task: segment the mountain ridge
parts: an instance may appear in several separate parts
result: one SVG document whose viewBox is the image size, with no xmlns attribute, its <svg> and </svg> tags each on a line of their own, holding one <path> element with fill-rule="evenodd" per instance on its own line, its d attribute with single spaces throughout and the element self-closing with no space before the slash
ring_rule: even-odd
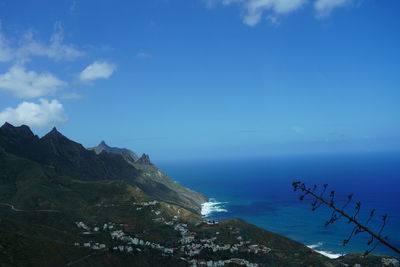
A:
<svg viewBox="0 0 400 267">
<path fill-rule="evenodd" d="M 6 152 L 38 162 L 47 166 L 51 166 L 59 174 L 72 176 L 81 180 L 89 181 L 106 180 L 123 180 L 131 184 L 138 186 L 147 194 L 158 199 L 163 199 L 193 210 L 198 213 L 201 211 L 201 203 L 207 201 L 207 198 L 198 193 L 178 185 L 170 186 L 174 183 L 166 176 L 160 176 L 146 175 L 146 172 L 159 173 L 155 166 L 151 169 L 141 167 L 140 161 L 138 164 L 123 156 L 120 152 L 131 151 L 126 149 L 121 149 L 115 150 L 111 153 L 104 150 L 97 154 L 93 150 L 87 149 L 80 144 L 67 138 L 54 127 L 50 132 L 40 138 L 34 135 L 28 126 L 15 127 L 6 122 L 0 129 L 0 145 Z M 184 196 L 179 194 L 183 191 L 187 192 Z"/>
<path fill-rule="evenodd" d="M 314 267 L 365 266 L 382 266 L 384 262 L 397 262 L 389 257 L 373 256 L 347 255 L 336 260 L 330 259 L 293 240 L 259 228 L 240 219 L 234 219 L 218 222 L 210 221 L 200 216 L 199 203 L 207 201 L 206 197 L 174 182 L 153 164 L 142 162 L 129 162 L 117 152 L 102 151 L 98 154 L 67 138 L 54 128 L 40 139 L 26 126 L 15 127 L 6 123 L 0 129 L 0 266 L 175 266 L 236 266 L 245 265 L 249 267 L 262 266 Z M 120 168 L 129 170 L 126 178 Z"/>
<path fill-rule="evenodd" d="M 139 158 L 134 151 L 125 148 L 121 148 L 108 146 L 104 140 L 102 140 L 99 144 L 99 145 L 95 147 L 90 147 L 86 149 L 94 151 L 97 154 L 99 154 L 105 151 L 109 153 L 116 154 L 120 154 L 127 162 L 132 163 L 136 162 Z"/>
</svg>

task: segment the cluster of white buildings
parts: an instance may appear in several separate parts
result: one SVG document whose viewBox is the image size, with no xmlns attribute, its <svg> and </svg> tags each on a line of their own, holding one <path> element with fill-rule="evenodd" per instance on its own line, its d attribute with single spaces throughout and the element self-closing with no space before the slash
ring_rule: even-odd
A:
<svg viewBox="0 0 400 267">
<path fill-rule="evenodd" d="M 258 267 L 258 264 L 256 263 L 252 263 L 246 260 L 237 258 L 232 258 L 227 260 L 211 261 L 199 260 L 193 259 L 190 261 L 189 262 L 191 265 L 191 267 L 203 266 L 212 267 L 216 267 L 223 266 L 227 264 L 234 263 L 240 265 L 244 265 L 247 267 Z"/>
<path fill-rule="evenodd" d="M 106 245 L 105 244 L 101 244 L 97 242 L 89 241 L 81 244 L 77 242 L 73 245 L 77 246 L 81 246 L 92 249 L 96 250 L 105 249 L 106 247 Z"/>
<path fill-rule="evenodd" d="M 200 254 L 203 249 L 209 249 L 215 252 L 228 250 L 232 253 L 241 252 L 248 252 L 257 254 L 261 253 L 265 254 L 271 251 L 271 249 L 265 246 L 256 244 L 250 246 L 250 241 L 241 241 L 243 240 L 242 236 L 238 236 L 237 239 L 240 242 L 236 244 L 225 244 L 221 245 L 215 244 L 217 237 L 213 237 L 208 239 L 201 239 L 196 244 L 195 233 L 189 231 L 187 224 L 183 223 L 171 222 L 165 222 L 165 224 L 169 225 L 174 227 L 174 230 L 179 231 L 181 235 L 180 243 L 182 244 L 180 251 L 184 253 L 188 256 L 192 257 Z M 233 231 L 234 234 L 240 234 L 239 229 Z M 216 232 L 216 236 L 220 234 L 219 232 Z M 175 222 L 177 219 L 175 217 Z"/>
<path fill-rule="evenodd" d="M 153 249 L 157 249 L 165 253 L 169 254 L 173 254 L 174 250 L 173 248 L 167 248 L 159 244 L 147 241 L 126 235 L 123 231 L 119 230 L 115 230 L 117 231 L 112 231 L 110 234 L 112 239 L 119 240 L 128 244 L 128 245 L 141 246 L 151 247 Z M 132 251 L 127 251 L 129 252 L 133 251 L 131 250 Z"/>
<path fill-rule="evenodd" d="M 118 225 L 116 224 L 111 222 L 105 223 L 104 224 L 101 228 L 101 226 L 97 226 L 93 227 L 93 229 L 88 226 L 83 222 L 75 222 L 76 226 L 81 229 L 82 229 L 86 231 L 81 234 L 90 234 L 98 232 L 102 230 L 103 231 L 112 230 Z M 123 226 L 123 224 L 118 224 L 121 226 Z"/>
<path fill-rule="evenodd" d="M 117 226 L 117 224 L 110 222 L 106 223 L 104 223 L 102 229 L 103 231 L 112 230 L 116 228 Z M 120 224 L 120 226 L 123 226 L 123 224 Z M 95 229 L 97 228 L 96 226 Z"/>
<path fill-rule="evenodd" d="M 155 201 L 143 202 L 133 202 L 132 204 L 135 206 L 140 206 L 145 207 L 150 206 L 154 206 L 159 203 L 158 201 L 154 200 Z"/>
<path fill-rule="evenodd" d="M 228 260 L 210 261 L 191 259 L 195 256 L 200 254 L 205 249 L 213 252 L 224 251 L 228 251 L 233 254 L 239 252 L 248 252 L 257 254 L 261 253 L 265 254 L 271 251 L 271 249 L 262 245 L 252 244 L 251 246 L 250 241 L 244 241 L 240 233 L 240 229 L 234 229 L 230 227 L 229 229 L 232 234 L 237 234 L 237 243 L 233 244 L 216 244 L 217 237 L 221 232 L 216 232 L 214 237 L 197 240 L 195 237 L 196 233 L 189 231 L 188 224 L 180 222 L 179 217 L 174 216 L 172 221 L 166 221 L 163 217 L 159 218 L 166 225 L 171 226 L 174 230 L 179 232 L 181 236 L 178 247 L 174 248 L 163 247 L 165 246 L 128 235 L 123 231 L 125 224 L 116 224 L 111 222 L 105 223 L 101 226 L 96 226 L 92 229 L 83 222 L 75 222 L 76 226 L 81 229 L 90 234 L 98 232 L 108 232 L 113 240 L 124 242 L 109 249 L 116 251 L 131 253 L 135 250 L 140 252 L 145 247 L 158 250 L 165 254 L 172 254 L 176 253 L 185 255 L 183 259 L 187 261 L 192 267 L 203 266 L 211 267 L 218 266 L 223 266 L 230 263 L 234 263 L 250 267 L 259 266 L 244 259 L 234 258 Z M 93 249 L 105 249 L 106 245 L 90 241 L 82 244 L 75 243 L 75 246 L 81 246 Z M 151 211 L 158 215 L 161 213 L 154 210 L 154 205 L 158 204 L 158 201 L 149 201 L 151 202 L 132 203 L 140 208 L 151 206 Z M 210 225 L 218 224 L 218 222 L 205 220 L 203 223 Z"/>
<path fill-rule="evenodd" d="M 81 222 L 75 222 L 76 226 L 81 229 L 83 229 L 87 231 L 90 231 L 90 229 L 85 223 Z"/>
<path fill-rule="evenodd" d="M 271 251 L 271 249 L 265 246 L 261 245 L 249 245 L 250 243 L 249 241 L 241 242 L 234 244 L 215 244 L 214 241 L 218 238 L 214 237 L 209 239 L 200 239 L 200 243 L 190 242 L 185 243 L 181 246 L 180 251 L 191 257 L 200 254 L 203 249 L 209 249 L 214 252 L 223 251 L 229 251 L 232 253 L 243 252 L 247 252 L 257 254 L 265 254 Z"/>
<path fill-rule="evenodd" d="M 392 258 L 382 258 L 382 262 L 383 266 L 390 266 L 399 267 L 400 265 L 400 264 L 399 260 Z"/>
<path fill-rule="evenodd" d="M 136 209 L 137 211 L 141 210 L 145 207 L 151 207 L 151 212 L 152 212 L 156 215 L 160 215 L 161 213 L 161 211 L 156 210 L 155 211 L 154 206 L 159 203 L 158 201 L 154 200 L 155 201 L 143 202 L 134 202 L 133 205 L 136 206 L 137 206 Z"/>
<path fill-rule="evenodd" d="M 133 248 L 130 246 L 118 245 L 120 246 L 114 246 L 113 249 L 114 251 L 127 252 L 129 253 L 133 251 Z"/>
</svg>

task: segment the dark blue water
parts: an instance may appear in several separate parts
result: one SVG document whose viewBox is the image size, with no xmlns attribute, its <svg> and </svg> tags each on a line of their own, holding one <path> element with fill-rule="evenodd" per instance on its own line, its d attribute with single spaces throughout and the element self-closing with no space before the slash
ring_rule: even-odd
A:
<svg viewBox="0 0 400 267">
<path fill-rule="evenodd" d="M 318 244 L 317 250 L 328 251 L 332 253 L 364 252 L 369 248 L 367 244 L 370 237 L 363 233 L 357 235 L 345 246 L 341 245 L 352 229 L 352 224 L 348 224 L 346 220 L 342 219 L 326 228 L 324 224 L 329 218 L 332 211 L 323 206 L 315 212 L 311 211 L 311 200 L 306 198 L 303 202 L 298 199 L 300 193 L 293 192 L 291 183 L 297 179 L 311 185 L 316 184 L 321 185 L 327 183 L 331 190 L 336 190 L 338 207 L 342 205 L 347 195 L 353 192 L 355 201 L 362 201 L 361 213 L 358 217 L 362 222 L 366 221 L 367 215 L 372 208 L 376 208 L 376 217 L 370 223 L 371 228 L 377 231 L 382 223 L 381 215 L 388 214 L 389 218 L 382 235 L 389 237 L 389 242 L 400 248 L 400 153 L 377 153 L 368 154 L 272 157 L 253 159 L 227 160 L 192 162 L 162 162 L 158 164 L 170 177 L 183 185 L 191 188 L 221 202 L 228 212 L 213 213 L 210 218 L 220 220 L 236 217 L 242 218 L 260 227 L 283 235 L 308 245 Z M 383 245 L 379 245 L 375 250 L 374 254 L 398 255 Z M 351 215 L 354 213 L 354 203 L 345 210 Z"/>
</svg>

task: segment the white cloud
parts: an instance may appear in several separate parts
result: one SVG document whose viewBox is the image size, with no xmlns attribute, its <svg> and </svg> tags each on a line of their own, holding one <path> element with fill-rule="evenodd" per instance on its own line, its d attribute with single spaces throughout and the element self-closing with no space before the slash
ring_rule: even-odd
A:
<svg viewBox="0 0 400 267">
<path fill-rule="evenodd" d="M 308 0 L 248 0 L 245 7 L 246 10 L 243 19 L 244 23 L 251 26 L 258 24 L 260 21 L 264 12 L 267 10 L 272 10 L 276 14 L 286 14 L 294 11 L 302 7 Z"/>
<path fill-rule="evenodd" d="M 0 74 L 0 90 L 7 91 L 11 93 L 16 97 L 21 98 L 32 98 L 44 96 L 53 93 L 61 88 L 67 84 L 63 81 L 59 80 L 58 78 L 51 74 L 46 72 L 44 73 L 37 73 L 33 71 L 28 71 L 22 66 L 15 65 L 9 69 L 9 71 L 3 74 Z"/>
<path fill-rule="evenodd" d="M 219 3 L 220 3 L 226 6 L 237 3 L 242 7 L 243 11 L 242 19 L 244 23 L 248 25 L 253 26 L 259 23 L 263 17 L 264 13 L 267 11 L 269 11 L 276 15 L 280 15 L 289 13 L 294 11 L 300 8 L 307 3 L 307 0 L 204 0 L 207 6 L 212 7 Z"/>
<path fill-rule="evenodd" d="M 329 16 L 333 9 L 344 6 L 345 5 L 351 2 L 353 0 L 316 0 L 314 4 L 314 8 L 317 13 L 317 16 L 320 17 L 325 17 Z"/>
<path fill-rule="evenodd" d="M 79 75 L 79 79 L 82 81 L 90 81 L 103 78 L 104 79 L 106 79 L 110 77 L 116 69 L 116 65 L 103 61 L 95 61 L 84 69 Z"/>
<path fill-rule="evenodd" d="M 42 127 L 53 126 L 59 123 L 65 122 L 67 119 L 63 106 L 59 101 L 55 100 L 49 101 L 45 99 L 40 99 L 38 104 L 31 102 L 23 102 L 15 108 L 10 107 L 0 112 L 0 124 L 7 122 L 18 125 L 25 124 L 34 127 Z"/>
<path fill-rule="evenodd" d="M 58 61 L 63 60 L 73 60 L 77 58 L 82 57 L 85 53 L 76 49 L 71 45 L 63 44 L 64 34 L 61 26 L 57 26 L 58 30 L 52 35 L 48 43 L 43 42 L 36 40 L 32 32 L 28 32 L 24 34 L 24 35 L 18 43 L 19 44 L 12 45 L 10 41 L 0 31 L 0 62 L 19 61 L 24 61 L 28 60 L 31 56 L 41 56 L 50 58 Z"/>
<path fill-rule="evenodd" d="M 220 4 L 224 6 L 229 6 L 236 3 L 242 10 L 242 19 L 244 23 L 250 26 L 253 26 L 259 23 L 265 16 L 268 21 L 276 25 L 278 21 L 278 16 L 290 13 L 300 9 L 311 0 L 203 0 L 207 7 L 211 8 Z M 314 0 L 314 8 L 317 14 L 317 17 L 325 17 L 329 15 L 333 9 L 343 6 L 355 0 Z"/>
</svg>

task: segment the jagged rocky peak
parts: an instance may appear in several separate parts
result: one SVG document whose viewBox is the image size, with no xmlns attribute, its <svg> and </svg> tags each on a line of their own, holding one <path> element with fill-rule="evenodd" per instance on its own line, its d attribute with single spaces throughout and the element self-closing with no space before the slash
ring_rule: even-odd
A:
<svg viewBox="0 0 400 267">
<path fill-rule="evenodd" d="M 56 127 L 53 127 L 51 131 L 49 132 L 43 137 L 41 137 L 45 139 L 48 138 L 55 138 L 62 137 L 67 138 L 59 132 Z"/>
<path fill-rule="evenodd" d="M 146 165 L 153 165 L 150 160 L 150 158 L 148 154 L 143 153 L 143 155 L 137 160 L 137 164 L 138 163 Z"/>
<path fill-rule="evenodd" d="M 23 137 L 34 137 L 34 135 L 33 133 L 27 125 L 15 126 L 7 122 L 5 122 L 0 128 L 1 132 L 8 135 Z"/>
<path fill-rule="evenodd" d="M 108 147 L 108 146 L 103 139 L 98 146 L 104 147 Z"/>
<path fill-rule="evenodd" d="M 14 154 L 19 156 L 28 157 L 34 158 L 37 153 L 39 149 L 39 140 L 38 136 L 34 135 L 28 126 L 23 125 L 16 127 L 7 122 L 0 127 L 0 145 L 6 152 Z"/>
<path fill-rule="evenodd" d="M 109 152 L 111 152 L 107 150 L 110 150 L 111 147 L 107 145 L 105 141 L 103 140 L 95 147 L 88 148 L 88 150 L 92 150 L 97 154 L 99 154 L 104 151 Z"/>
<path fill-rule="evenodd" d="M 11 124 L 7 122 L 5 122 L 0 128 L 3 129 L 9 129 L 18 128 L 16 127 Z"/>
<path fill-rule="evenodd" d="M 3 129 L 10 129 L 15 128 L 13 125 L 7 122 L 5 122 L 0 128 Z"/>
<path fill-rule="evenodd" d="M 68 138 L 59 132 L 56 127 L 53 127 L 51 131 L 41 138 L 40 139 L 41 146 L 46 152 L 50 158 L 54 157 L 58 157 L 70 160 L 77 162 L 81 160 L 82 158 L 86 157 L 87 150 L 79 143 L 73 141 Z"/>
<path fill-rule="evenodd" d="M 124 159 L 130 163 L 133 163 L 138 160 L 138 156 L 132 151 L 128 149 L 124 148 L 112 147 L 108 146 L 104 140 L 100 142 L 98 146 L 89 148 L 87 149 L 93 151 L 97 154 L 99 154 L 103 152 L 105 152 L 113 154 L 117 154 L 121 155 Z"/>
</svg>

